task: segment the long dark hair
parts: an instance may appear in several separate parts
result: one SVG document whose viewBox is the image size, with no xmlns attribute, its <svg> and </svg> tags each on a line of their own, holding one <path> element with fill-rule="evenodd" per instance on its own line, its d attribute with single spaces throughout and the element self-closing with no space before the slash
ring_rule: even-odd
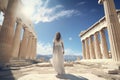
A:
<svg viewBox="0 0 120 80">
<path fill-rule="evenodd" d="M 60 32 L 57 32 L 55 36 L 55 40 L 58 41 L 60 41 L 61 37 L 61 36 Z"/>
</svg>

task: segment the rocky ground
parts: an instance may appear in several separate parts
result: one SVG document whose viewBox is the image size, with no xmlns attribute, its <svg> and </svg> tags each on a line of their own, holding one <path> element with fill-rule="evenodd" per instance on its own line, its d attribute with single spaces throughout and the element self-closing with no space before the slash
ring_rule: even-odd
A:
<svg viewBox="0 0 120 80">
<path fill-rule="evenodd" d="M 49 62 L 47 63 L 42 63 L 32 64 L 25 66 L 14 66 L 10 67 L 10 69 L 5 70 L 1 70 L 0 73 L 0 80 L 120 80 L 120 73 L 119 66 L 114 64 L 110 64 L 108 60 L 108 63 L 106 60 L 102 62 L 98 61 L 99 62 L 93 61 L 94 62 L 88 61 L 80 61 L 69 63 L 65 63 L 65 68 L 66 74 L 64 75 L 56 75 L 55 71 L 54 70 L 54 69 Z"/>
</svg>

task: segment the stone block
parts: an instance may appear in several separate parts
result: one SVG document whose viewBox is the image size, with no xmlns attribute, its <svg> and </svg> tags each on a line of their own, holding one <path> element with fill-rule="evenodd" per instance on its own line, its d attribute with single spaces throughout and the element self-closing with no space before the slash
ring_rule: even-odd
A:
<svg viewBox="0 0 120 80">
<path fill-rule="evenodd" d="M 110 74 L 118 74 L 119 72 L 119 70 L 107 70 L 107 73 Z"/>
</svg>

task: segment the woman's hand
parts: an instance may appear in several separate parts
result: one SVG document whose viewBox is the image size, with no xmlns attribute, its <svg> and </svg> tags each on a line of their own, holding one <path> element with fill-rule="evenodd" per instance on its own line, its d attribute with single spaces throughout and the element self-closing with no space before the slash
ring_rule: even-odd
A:
<svg viewBox="0 0 120 80">
<path fill-rule="evenodd" d="M 64 55 L 64 51 L 63 49 L 63 53 Z"/>
</svg>

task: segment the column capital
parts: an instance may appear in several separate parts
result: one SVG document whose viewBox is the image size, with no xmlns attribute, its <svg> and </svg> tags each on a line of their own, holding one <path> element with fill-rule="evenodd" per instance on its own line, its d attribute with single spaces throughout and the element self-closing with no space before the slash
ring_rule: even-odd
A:
<svg viewBox="0 0 120 80">
<path fill-rule="evenodd" d="M 104 31 L 104 28 L 103 28 L 98 32 Z"/>
<path fill-rule="evenodd" d="M 22 24 L 22 20 L 19 18 L 17 18 L 16 21 L 18 24 Z"/>
<path fill-rule="evenodd" d="M 84 42 L 85 42 L 85 38 L 84 40 L 81 41 Z"/>
<path fill-rule="evenodd" d="M 95 34 L 93 34 L 89 36 L 89 38 L 93 36 Z"/>
<path fill-rule="evenodd" d="M 94 35 L 98 35 L 99 31 L 98 31 L 94 33 Z"/>
<path fill-rule="evenodd" d="M 30 35 L 33 39 L 34 37 L 34 36 L 32 32 L 30 32 Z"/>
<path fill-rule="evenodd" d="M 105 0 L 99 0 L 98 3 L 99 4 L 103 4 L 103 1 Z"/>
<path fill-rule="evenodd" d="M 88 40 L 89 38 L 90 37 L 86 37 L 85 40 Z"/>
<path fill-rule="evenodd" d="M 28 30 L 28 28 L 27 27 L 23 27 L 24 30 Z"/>
<path fill-rule="evenodd" d="M 23 26 L 24 28 L 28 28 L 26 24 L 23 24 Z"/>
</svg>

